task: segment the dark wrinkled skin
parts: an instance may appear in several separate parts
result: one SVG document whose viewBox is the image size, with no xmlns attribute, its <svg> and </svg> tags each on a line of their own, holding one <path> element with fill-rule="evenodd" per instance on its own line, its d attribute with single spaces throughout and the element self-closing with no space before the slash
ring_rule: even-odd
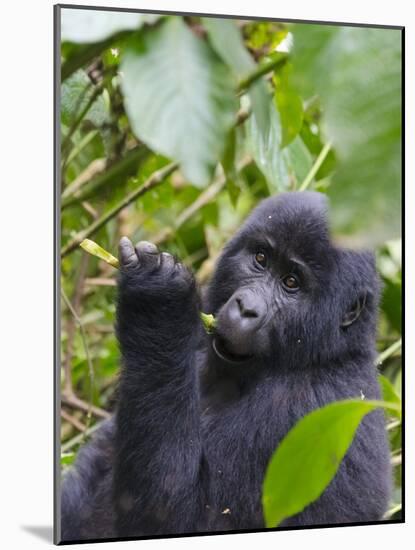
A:
<svg viewBox="0 0 415 550">
<path fill-rule="evenodd" d="M 305 414 L 332 401 L 361 396 L 374 400 L 380 397 L 374 360 L 379 285 L 372 254 L 335 248 L 328 235 L 325 199 L 317 193 L 290 193 L 264 200 L 222 252 L 208 291 L 205 304 L 201 304 L 192 274 L 168 254 L 160 255 L 154 245 L 140 243 L 135 250 L 126 238 L 120 242 L 121 271 L 118 288 L 117 331 L 122 357 L 118 405 L 113 418 L 102 426 L 93 440 L 80 451 L 75 467 L 64 478 L 62 496 L 62 541 L 264 528 L 260 488 L 271 453 L 290 428 Z M 379 520 L 387 509 L 391 480 L 388 448 L 383 413 L 378 410 L 366 415 L 336 475 L 321 497 L 297 515 L 285 521 L 282 526 L 302 526 Z M 217 316 L 218 326 L 215 335 L 206 335 L 199 320 L 199 309 Z M 286 289 L 282 283 L 290 272 L 295 275 L 299 289 Z M 259 250 L 266 258 L 265 268 L 254 259 Z"/>
</svg>

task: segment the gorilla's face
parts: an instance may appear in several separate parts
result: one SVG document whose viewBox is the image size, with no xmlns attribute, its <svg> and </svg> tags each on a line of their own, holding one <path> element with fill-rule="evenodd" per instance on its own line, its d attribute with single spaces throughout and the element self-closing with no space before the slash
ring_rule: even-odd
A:
<svg viewBox="0 0 415 550">
<path fill-rule="evenodd" d="M 307 362 L 333 357 L 347 349 L 352 332 L 350 328 L 367 304 L 368 287 L 376 285 L 366 256 L 335 248 L 330 241 L 326 219 L 326 202 L 324 196 L 316 193 L 288 193 L 263 201 L 228 245 L 221 256 L 208 293 L 209 309 L 217 316 L 217 329 L 212 338 L 212 346 L 218 360 L 228 365 L 267 362 L 280 363 Z"/>
</svg>

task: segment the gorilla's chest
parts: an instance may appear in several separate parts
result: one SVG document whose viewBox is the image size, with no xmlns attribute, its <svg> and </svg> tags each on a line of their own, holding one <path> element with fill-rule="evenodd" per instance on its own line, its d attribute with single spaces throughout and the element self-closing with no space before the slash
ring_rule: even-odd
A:
<svg viewBox="0 0 415 550">
<path fill-rule="evenodd" d="M 369 381 L 343 379 L 341 375 L 336 377 L 298 374 L 265 377 L 249 385 L 230 380 L 220 380 L 201 396 L 201 438 L 203 455 L 202 474 L 205 498 L 205 517 L 210 529 L 263 528 L 261 500 L 261 488 L 266 468 L 272 454 L 281 440 L 300 418 L 309 412 L 330 402 L 358 395 L 360 385 L 365 384 L 365 393 L 372 394 Z"/>
</svg>

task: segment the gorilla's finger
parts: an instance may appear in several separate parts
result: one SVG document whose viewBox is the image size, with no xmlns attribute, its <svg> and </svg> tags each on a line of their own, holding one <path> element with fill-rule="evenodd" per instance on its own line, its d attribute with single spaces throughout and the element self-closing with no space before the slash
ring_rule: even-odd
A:
<svg viewBox="0 0 415 550">
<path fill-rule="evenodd" d="M 140 241 L 135 248 L 140 264 L 144 265 L 151 268 L 156 267 L 159 263 L 159 254 L 157 246 L 147 241 Z"/>
<path fill-rule="evenodd" d="M 168 269 L 172 269 L 174 267 L 175 261 L 174 257 L 170 254 L 166 252 L 162 252 L 161 255 L 161 262 L 162 266 Z"/>
<path fill-rule="evenodd" d="M 121 264 L 126 267 L 135 267 L 138 263 L 138 259 L 134 248 L 129 238 L 125 236 L 120 239 L 119 246 L 119 256 Z"/>
</svg>

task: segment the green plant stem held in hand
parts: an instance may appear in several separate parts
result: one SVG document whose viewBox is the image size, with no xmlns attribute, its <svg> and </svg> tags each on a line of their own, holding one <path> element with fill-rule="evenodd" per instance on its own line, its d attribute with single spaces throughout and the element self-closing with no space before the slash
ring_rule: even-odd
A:
<svg viewBox="0 0 415 550">
<path fill-rule="evenodd" d="M 92 240 L 88 239 L 84 239 L 80 244 L 80 247 L 84 249 L 87 252 L 103 260 L 110 265 L 118 269 L 119 269 L 120 265 L 118 259 L 104 249 Z"/>
<path fill-rule="evenodd" d="M 84 239 L 79 246 L 84 250 L 90 254 L 95 256 L 101 259 L 113 267 L 119 269 L 120 265 L 119 260 L 99 245 L 93 241 L 89 239 Z M 207 333 L 210 334 L 214 331 L 216 324 L 216 320 L 212 314 L 206 314 L 200 311 L 200 317 Z"/>
</svg>

